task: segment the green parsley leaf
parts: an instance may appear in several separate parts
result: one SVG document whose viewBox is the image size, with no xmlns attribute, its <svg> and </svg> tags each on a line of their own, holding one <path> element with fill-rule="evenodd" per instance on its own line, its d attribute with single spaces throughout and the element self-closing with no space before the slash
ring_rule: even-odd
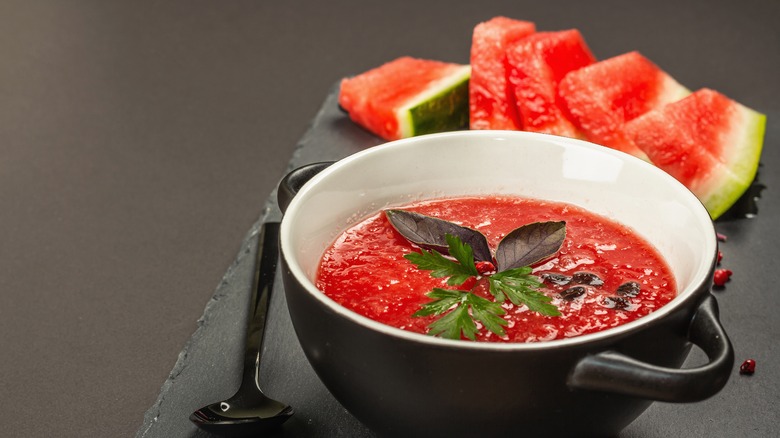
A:
<svg viewBox="0 0 780 438">
<path fill-rule="evenodd" d="M 458 237 L 448 234 L 445 236 L 448 244 L 450 255 L 456 259 L 464 269 L 464 273 L 470 274 L 470 276 L 477 276 L 479 273 L 476 267 L 472 249 L 471 246 L 465 243 Z"/>
<path fill-rule="evenodd" d="M 459 305 L 464 299 L 465 291 L 438 288 L 434 288 L 432 292 L 429 292 L 426 296 L 435 300 L 421 306 L 421 309 L 414 313 L 412 316 L 417 317 L 442 314 L 449 310 L 454 306 Z"/>
<path fill-rule="evenodd" d="M 491 292 L 497 300 L 502 302 L 508 298 L 513 304 L 518 305 L 525 304 L 531 310 L 546 316 L 560 316 L 560 312 L 556 306 L 550 303 L 553 299 L 537 290 L 542 284 L 539 278 L 531 274 L 532 270 L 530 267 L 522 267 L 500 272 L 488 277 Z"/>
<path fill-rule="evenodd" d="M 506 313 L 499 303 L 488 300 L 470 292 L 466 301 L 470 306 L 471 314 L 474 319 L 480 322 L 490 331 L 499 336 L 504 336 L 505 332 L 503 327 L 508 325 L 508 322 L 499 316 Z"/>
<path fill-rule="evenodd" d="M 475 321 L 479 321 L 490 331 L 500 336 L 505 334 L 503 327 L 509 323 L 499 316 L 506 313 L 499 303 L 488 300 L 468 291 L 454 290 L 436 288 L 426 295 L 434 300 L 423 305 L 421 309 L 411 316 L 416 317 L 447 314 L 429 325 L 429 335 L 440 336 L 451 339 L 461 339 L 462 335 L 474 341 L 478 330 Z"/>
<path fill-rule="evenodd" d="M 443 335 L 441 336 L 450 339 L 461 339 L 461 333 L 469 339 L 474 340 L 477 332 L 476 325 L 468 312 L 468 306 L 460 305 L 453 310 L 429 325 L 429 335 L 434 336 Z"/>
<path fill-rule="evenodd" d="M 435 278 L 449 277 L 447 281 L 447 285 L 458 285 L 462 284 L 470 277 L 479 275 L 473 258 L 473 254 L 470 245 L 463 243 L 457 236 L 447 235 L 446 238 L 450 247 L 449 251 L 458 262 L 448 259 L 436 250 L 429 250 L 421 249 L 420 253 L 414 252 L 403 256 L 408 260 L 417 266 L 419 269 L 432 271 L 431 276 Z"/>
</svg>

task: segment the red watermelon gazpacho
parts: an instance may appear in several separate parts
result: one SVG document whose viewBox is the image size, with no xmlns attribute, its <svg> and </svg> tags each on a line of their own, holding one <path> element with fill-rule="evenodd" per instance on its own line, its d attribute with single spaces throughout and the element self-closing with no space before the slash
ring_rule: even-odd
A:
<svg viewBox="0 0 780 438">
<path fill-rule="evenodd" d="M 628 227 L 577 206 L 565 203 L 502 195 L 446 198 L 421 201 L 376 213 L 347 229 L 324 252 L 317 273 L 316 286 L 337 303 L 363 316 L 403 330 L 455 339 L 495 342 L 535 342 L 567 338 L 600 331 L 636 320 L 667 304 L 677 295 L 676 282 L 669 266 L 653 246 Z"/>
</svg>

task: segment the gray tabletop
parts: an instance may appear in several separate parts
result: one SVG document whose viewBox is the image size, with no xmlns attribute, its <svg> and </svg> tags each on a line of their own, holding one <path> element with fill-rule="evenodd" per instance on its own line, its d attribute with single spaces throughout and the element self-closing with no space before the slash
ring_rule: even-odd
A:
<svg viewBox="0 0 780 438">
<path fill-rule="evenodd" d="M 598 59 L 638 49 L 689 88 L 710 87 L 770 116 L 760 180 L 766 184 L 755 219 L 718 221 L 717 228 L 730 236 L 723 248 L 736 276 L 718 295 L 726 328 L 735 344 L 738 360 L 756 357 L 759 371 L 751 378 L 734 374 L 723 393 L 703 403 L 688 405 L 655 404 L 623 434 L 629 437 L 688 435 L 725 436 L 768 436 L 775 432 L 780 379 L 775 341 L 780 335 L 779 300 L 771 294 L 780 278 L 777 270 L 778 166 L 780 72 L 780 2 L 770 1 L 497 1 L 309 2 L 183 2 L 21 1 L 0 1 L 0 393 L 6 401 L 0 421 L 2 436 L 193 436 L 201 434 L 184 418 L 190 409 L 234 390 L 244 294 L 257 224 L 276 217 L 271 193 L 291 165 L 334 157 L 379 141 L 347 123 L 330 103 L 338 79 L 404 55 L 466 63 L 473 24 L 497 15 L 535 21 L 540 30 L 579 28 Z M 337 405 L 304 366 L 294 344 L 269 355 L 269 379 L 279 375 L 275 389 L 296 397 L 309 394 L 283 436 L 371 436 Z M 289 340 L 281 293 L 272 305 L 278 322 L 268 334 L 271 340 Z M 294 379 L 279 372 L 284 361 L 299 364 L 304 375 Z M 204 380 L 204 369 L 214 370 L 214 378 Z"/>
</svg>

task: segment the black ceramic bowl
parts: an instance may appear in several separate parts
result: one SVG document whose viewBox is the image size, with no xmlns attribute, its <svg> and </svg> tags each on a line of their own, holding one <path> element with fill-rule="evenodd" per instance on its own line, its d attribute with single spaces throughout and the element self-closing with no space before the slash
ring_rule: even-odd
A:
<svg viewBox="0 0 780 438">
<path fill-rule="evenodd" d="M 280 237 L 286 298 L 299 342 L 317 374 L 337 400 L 358 419 L 382 436 L 603 436 L 616 434 L 644 411 L 652 401 L 693 402 L 715 395 L 726 383 L 733 364 L 733 350 L 718 319 L 717 306 L 710 290 L 717 252 L 716 234 L 706 209 L 684 186 L 652 165 L 616 151 L 572 139 L 524 132 L 466 131 L 405 139 L 368 149 L 328 166 L 315 165 L 293 171 L 279 186 L 280 205 L 285 212 Z M 568 202 L 622 222 L 651 242 L 670 263 L 680 291 L 673 301 L 648 316 L 616 328 L 562 340 L 523 344 L 495 344 L 448 340 L 408 332 L 380 324 L 341 307 L 316 289 L 313 282 L 321 252 L 348 226 L 385 207 L 428 198 L 481 194 L 509 194 Z M 702 348 L 710 358 L 706 365 L 689 369 L 680 369 L 693 343 Z"/>
</svg>

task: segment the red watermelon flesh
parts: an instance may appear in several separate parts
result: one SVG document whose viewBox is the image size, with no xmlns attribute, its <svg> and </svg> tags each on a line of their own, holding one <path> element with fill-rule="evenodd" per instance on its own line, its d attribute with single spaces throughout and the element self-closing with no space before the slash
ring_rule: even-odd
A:
<svg viewBox="0 0 780 438">
<path fill-rule="evenodd" d="M 507 50 L 507 59 L 510 67 L 509 80 L 514 90 L 522 130 L 554 134 L 571 137 L 583 137 L 561 110 L 562 103 L 558 96 L 558 84 L 567 73 L 594 63 L 596 60 L 579 31 L 573 29 L 554 32 L 539 32 L 522 39 L 509 46 Z"/>
<path fill-rule="evenodd" d="M 356 76 L 342 80 L 339 95 L 339 105 L 348 112 L 351 119 L 368 130 L 388 141 L 425 133 L 466 128 L 468 124 L 467 87 L 470 68 L 465 65 L 408 57 L 401 57 Z"/>
<path fill-rule="evenodd" d="M 625 131 L 648 156 L 655 165 L 673 176 L 691 190 L 704 203 L 714 220 L 729 209 L 751 185 L 756 175 L 763 143 L 766 117 L 711 89 L 701 89 L 683 99 L 647 113 L 627 123 Z"/>
<path fill-rule="evenodd" d="M 470 62 L 472 69 L 469 87 L 470 115 L 470 129 L 504 129 L 515 130 L 520 128 L 519 121 L 514 99 L 514 93 L 508 81 L 508 70 L 506 56 L 506 46 L 535 32 L 535 23 L 517 20 L 499 16 L 475 26 L 473 31 Z"/>
<path fill-rule="evenodd" d="M 651 110 L 684 97 L 690 92 L 665 72 L 639 53 L 634 51 L 592 64 L 567 74 L 559 84 L 559 93 L 567 113 L 577 128 L 581 130 L 590 141 L 635 155 L 646 160 L 646 156 L 622 130 L 625 123 Z"/>
</svg>

